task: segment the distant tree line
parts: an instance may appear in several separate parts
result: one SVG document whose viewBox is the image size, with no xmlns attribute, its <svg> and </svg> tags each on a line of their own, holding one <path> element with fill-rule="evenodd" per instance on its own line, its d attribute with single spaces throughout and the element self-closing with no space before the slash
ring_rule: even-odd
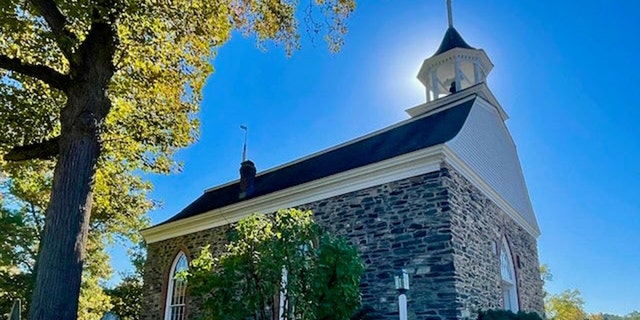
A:
<svg viewBox="0 0 640 320">
<path fill-rule="evenodd" d="M 624 316 L 613 315 L 609 314 L 601 314 L 603 313 L 596 314 L 592 314 L 589 316 L 589 320 L 640 320 L 640 311 L 634 311 Z"/>
<path fill-rule="evenodd" d="M 552 320 L 636 320 L 640 320 L 640 311 L 634 311 L 624 316 L 599 313 L 588 314 L 584 309 L 584 301 L 579 290 L 575 289 L 568 289 L 558 294 L 550 294 L 544 289 L 545 310 L 547 319 Z M 545 284 L 553 279 L 548 266 L 542 265 L 540 269 L 541 276 Z"/>
</svg>

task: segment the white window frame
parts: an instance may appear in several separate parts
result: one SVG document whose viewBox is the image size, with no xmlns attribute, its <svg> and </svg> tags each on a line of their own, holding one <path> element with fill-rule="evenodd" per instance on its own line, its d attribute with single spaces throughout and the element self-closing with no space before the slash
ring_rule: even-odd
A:
<svg viewBox="0 0 640 320">
<path fill-rule="evenodd" d="M 186 293 L 183 298 L 182 303 L 173 304 L 174 296 L 174 289 L 176 281 L 175 276 L 177 271 L 182 271 L 180 270 L 176 270 L 180 261 L 184 258 L 188 270 L 188 258 L 184 252 L 180 251 L 176 256 L 173 261 L 169 272 L 169 276 L 166 296 L 165 303 L 165 313 L 164 320 L 185 320 L 186 300 Z M 177 307 L 182 307 L 182 314 L 173 314 L 172 311 Z M 186 286 L 186 282 L 184 285 Z"/>
<path fill-rule="evenodd" d="M 518 287 L 516 271 L 514 266 L 514 262 L 510 247 L 505 237 L 504 239 L 503 237 L 500 254 L 500 271 L 501 285 L 503 296 L 503 305 L 504 309 L 517 313 L 519 310 Z"/>
</svg>

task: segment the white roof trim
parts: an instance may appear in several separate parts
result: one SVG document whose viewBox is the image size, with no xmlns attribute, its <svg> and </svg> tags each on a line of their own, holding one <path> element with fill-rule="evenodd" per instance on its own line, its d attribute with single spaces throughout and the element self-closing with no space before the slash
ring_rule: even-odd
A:
<svg viewBox="0 0 640 320">
<path fill-rule="evenodd" d="M 442 161 L 446 162 L 459 172 L 488 197 L 521 227 L 534 237 L 539 237 L 540 231 L 531 225 L 500 195 L 458 157 L 452 151 L 448 146 L 443 144 L 421 150 L 317 180 L 207 212 L 191 217 L 140 231 L 148 244 L 236 222 L 252 213 L 258 212 L 265 213 L 275 212 L 279 209 L 298 206 L 378 185 L 440 170 Z"/>
<path fill-rule="evenodd" d="M 509 119 L 508 115 L 504 110 L 484 81 L 480 83 L 455 93 L 436 100 L 412 107 L 405 110 L 411 117 L 421 117 L 425 114 L 431 114 L 435 111 L 440 111 L 442 107 L 447 107 L 454 102 L 471 97 L 478 97 L 482 98 L 496 108 L 502 120 L 505 121 Z"/>
<path fill-rule="evenodd" d="M 537 227 L 530 224 L 499 194 L 445 144 L 441 144 L 427 148 L 309 182 L 213 210 L 191 217 L 142 230 L 141 233 L 148 244 L 236 222 L 252 213 L 258 212 L 265 213 L 275 212 L 279 209 L 298 206 L 378 185 L 440 170 L 441 161 L 448 163 L 488 197 L 519 225 L 534 237 L 539 237 L 540 232 Z M 449 102 L 445 105 L 439 99 L 437 107 L 425 111 L 419 116 L 362 137 L 269 170 L 268 172 L 276 170 L 355 142 L 415 120 L 457 105 L 478 96 L 486 97 L 485 89 L 490 96 L 489 101 L 493 96 L 484 83 L 462 91 L 465 95 L 455 94 L 441 100 Z M 494 105 L 502 115 L 506 116 L 500 105 Z M 411 108 L 416 109 L 426 105 Z M 206 190 L 214 190 L 221 187 Z"/>
<path fill-rule="evenodd" d="M 466 89 L 460 92 L 465 92 L 465 94 L 455 95 L 455 99 L 448 99 L 450 96 L 441 100 L 447 99 L 447 105 L 439 104 L 437 109 L 431 108 L 429 112 L 425 112 L 416 117 L 409 118 L 393 125 L 387 127 L 357 138 L 303 157 L 258 173 L 256 177 L 281 169 L 318 156 L 360 141 L 404 125 L 411 122 L 427 117 L 434 114 L 460 105 L 465 102 L 477 97 L 473 91 L 468 91 Z M 220 185 L 206 189 L 205 193 L 219 189 L 233 184 L 238 183 L 239 179 Z"/>
<path fill-rule="evenodd" d="M 152 243 L 220 226 L 236 222 L 254 212 L 267 213 L 274 212 L 280 209 L 298 206 L 359 190 L 439 170 L 443 159 L 443 151 L 444 145 L 440 144 L 432 147 L 420 150 L 316 180 L 210 211 L 191 217 L 150 228 L 140 231 L 147 243 Z"/>
</svg>

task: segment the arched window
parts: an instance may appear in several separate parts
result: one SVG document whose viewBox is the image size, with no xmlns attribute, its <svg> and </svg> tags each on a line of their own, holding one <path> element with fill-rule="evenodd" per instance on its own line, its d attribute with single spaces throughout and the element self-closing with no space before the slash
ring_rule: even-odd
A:
<svg viewBox="0 0 640 320">
<path fill-rule="evenodd" d="M 511 252 L 507 241 L 503 238 L 502 243 L 500 257 L 502 286 L 504 307 L 505 310 L 509 310 L 515 312 L 519 312 L 519 307 L 517 289 L 517 280 Z"/>
<path fill-rule="evenodd" d="M 187 285 L 185 280 L 175 277 L 180 272 L 188 269 L 188 263 L 186 255 L 182 252 L 180 252 L 173 261 L 169 275 L 169 281 L 167 289 L 167 294 L 165 312 L 165 320 L 185 320 L 186 285 Z"/>
</svg>

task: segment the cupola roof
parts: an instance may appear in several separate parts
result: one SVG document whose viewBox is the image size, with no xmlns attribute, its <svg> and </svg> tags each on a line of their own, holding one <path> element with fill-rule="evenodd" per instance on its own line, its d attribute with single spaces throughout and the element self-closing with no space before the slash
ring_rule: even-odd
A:
<svg viewBox="0 0 640 320">
<path fill-rule="evenodd" d="M 453 26 L 449 26 L 440 45 L 438 49 L 435 53 L 434 56 L 438 55 L 455 48 L 476 49 L 467 44 L 466 42 L 459 33 Z"/>
<path fill-rule="evenodd" d="M 463 90 L 476 85 L 485 81 L 487 76 L 493 67 L 493 65 L 484 50 L 471 47 L 462 37 L 454 26 L 451 0 L 447 0 L 448 22 L 448 26 L 441 43 L 436 52 L 430 57 L 424 60 L 417 77 L 426 88 L 426 97 L 428 103 Z"/>
</svg>

